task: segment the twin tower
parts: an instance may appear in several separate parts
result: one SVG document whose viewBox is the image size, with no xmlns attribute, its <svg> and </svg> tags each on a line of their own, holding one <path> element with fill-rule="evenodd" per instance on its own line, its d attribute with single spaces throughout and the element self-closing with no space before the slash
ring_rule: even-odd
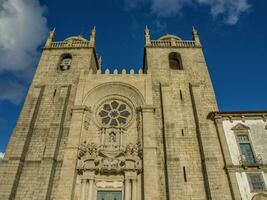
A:
<svg viewBox="0 0 267 200">
<path fill-rule="evenodd" d="M 197 32 L 193 29 L 193 40 L 183 40 L 176 36 L 167 34 L 156 40 L 151 40 L 148 28 L 145 29 L 145 45 L 143 69 L 136 73 L 132 71 L 128 73 L 119 71 L 101 73 L 101 60 L 96 57 L 95 41 L 96 31 L 94 27 L 89 41 L 81 36 L 70 37 L 62 41 L 54 41 L 55 30 L 51 32 L 44 47 L 38 66 L 16 126 L 12 135 L 4 158 L 0 165 L 0 200 L 153 200 L 228 200 L 233 199 L 227 174 L 224 169 L 224 161 L 214 123 L 206 118 L 209 113 L 217 110 L 216 100 Z"/>
</svg>

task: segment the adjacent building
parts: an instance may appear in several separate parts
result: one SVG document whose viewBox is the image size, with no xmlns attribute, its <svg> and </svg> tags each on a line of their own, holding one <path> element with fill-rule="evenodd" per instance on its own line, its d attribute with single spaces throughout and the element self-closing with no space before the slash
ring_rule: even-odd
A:
<svg viewBox="0 0 267 200">
<path fill-rule="evenodd" d="M 236 199 L 248 200 L 255 199 L 267 199 L 266 189 L 267 173 L 267 121 L 266 123 L 267 115 L 267 111 L 250 111 L 242 112 L 212 112 L 209 117 L 215 122 L 217 129 L 217 133 L 220 139 L 223 152 L 224 152 L 225 168 L 230 180 L 233 192 Z"/>
</svg>

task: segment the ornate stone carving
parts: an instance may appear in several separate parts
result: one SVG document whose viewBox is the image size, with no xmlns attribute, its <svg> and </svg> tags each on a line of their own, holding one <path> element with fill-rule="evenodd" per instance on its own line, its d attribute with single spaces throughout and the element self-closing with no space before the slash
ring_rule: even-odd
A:
<svg viewBox="0 0 267 200">
<path fill-rule="evenodd" d="M 98 149 L 96 144 L 94 143 L 86 143 L 86 141 L 84 141 L 84 143 L 80 145 L 78 156 L 80 158 L 86 154 L 87 154 L 91 156 L 96 156 L 98 153 Z"/>
<path fill-rule="evenodd" d="M 122 188 L 123 186 L 123 182 L 121 181 L 96 181 L 96 186 L 99 188 Z"/>
<path fill-rule="evenodd" d="M 81 173 L 86 170 L 92 170 L 98 172 L 114 172 L 119 173 L 125 171 L 141 171 L 142 167 L 141 162 L 141 150 L 139 144 L 128 144 L 124 150 L 117 150 L 112 152 L 110 151 L 101 150 L 95 143 L 87 143 L 85 142 L 80 146 L 78 156 L 79 160 L 78 167 L 78 171 Z"/>
<path fill-rule="evenodd" d="M 134 144 L 130 143 L 126 146 L 126 150 L 125 151 L 126 155 L 137 156 L 141 157 L 142 151 L 140 143 Z"/>
<path fill-rule="evenodd" d="M 85 113 L 84 122 L 84 129 L 87 130 L 89 129 L 91 118 L 90 120 L 91 117 L 90 116 L 91 112 L 90 114 L 91 111 L 89 111 Z"/>
</svg>

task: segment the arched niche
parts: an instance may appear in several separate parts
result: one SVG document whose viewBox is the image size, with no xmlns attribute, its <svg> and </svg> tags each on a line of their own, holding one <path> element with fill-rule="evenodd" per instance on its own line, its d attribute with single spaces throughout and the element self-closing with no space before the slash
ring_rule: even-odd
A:
<svg viewBox="0 0 267 200">
<path fill-rule="evenodd" d="M 92 108 L 93 111 L 95 107 L 95 105 L 99 104 L 97 103 L 108 97 L 116 96 L 120 96 L 125 99 L 129 99 L 127 100 L 132 103 L 135 108 L 145 104 L 145 101 L 143 96 L 137 88 L 131 85 L 125 83 L 119 82 L 109 82 L 97 86 L 88 92 L 85 97 L 82 104 Z"/>
</svg>

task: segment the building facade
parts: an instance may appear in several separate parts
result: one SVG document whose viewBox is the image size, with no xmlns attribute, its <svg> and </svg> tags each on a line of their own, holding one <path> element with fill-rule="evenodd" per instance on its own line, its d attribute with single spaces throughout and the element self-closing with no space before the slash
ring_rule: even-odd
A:
<svg viewBox="0 0 267 200">
<path fill-rule="evenodd" d="M 217 129 L 218 136 L 219 136 L 224 154 L 225 164 L 226 162 L 225 168 L 231 181 L 233 191 L 236 199 L 248 200 L 267 199 L 266 187 L 267 175 L 267 140 L 266 136 L 267 132 L 267 124 L 266 119 L 267 115 L 267 111 L 252 111 L 242 112 L 215 112 L 210 114 L 210 118 L 215 122 Z"/>
<path fill-rule="evenodd" d="M 10 140 L 5 156 L 0 165 L 0 199 L 39 200 L 168 200 L 220 200 L 241 199 L 239 189 L 245 187 L 243 172 L 237 172 L 236 179 L 230 175 L 225 157 L 230 151 L 237 152 L 236 147 L 228 148 L 225 138 L 223 146 L 221 136 L 224 132 L 218 133 L 218 126 L 210 115 L 218 111 L 214 92 L 197 32 L 193 29 L 193 40 L 183 40 L 176 36 L 167 34 L 156 40 L 151 40 L 148 28 L 145 29 L 145 46 L 143 68 L 136 72 L 123 70 L 119 73 L 118 70 L 101 72 L 101 61 L 96 55 L 95 43 L 96 31 L 94 27 L 89 40 L 80 36 L 70 37 L 62 41 L 54 41 L 55 31 L 51 31 L 44 48 L 38 66 L 16 126 Z M 232 165 L 238 164 L 233 156 Z M 264 145 L 258 149 L 266 151 Z"/>
</svg>

